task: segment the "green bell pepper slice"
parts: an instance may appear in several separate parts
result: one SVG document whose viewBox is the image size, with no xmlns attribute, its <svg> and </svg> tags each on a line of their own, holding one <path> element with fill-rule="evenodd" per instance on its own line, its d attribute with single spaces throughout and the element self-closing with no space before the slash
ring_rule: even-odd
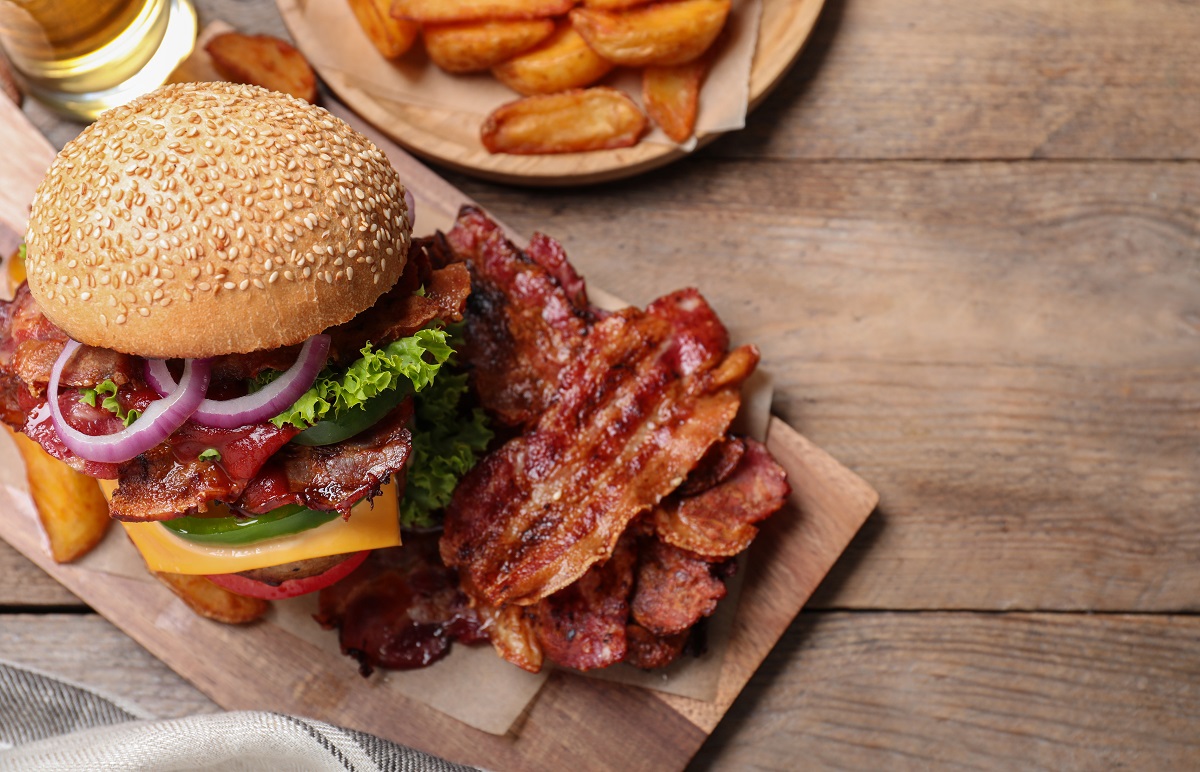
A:
<svg viewBox="0 0 1200 772">
<path fill-rule="evenodd" d="M 411 389 L 399 388 L 375 396 L 357 408 L 346 413 L 335 419 L 322 420 L 297 435 L 292 441 L 300 445 L 311 446 L 329 445 L 353 437 L 376 423 L 396 407 L 407 397 L 411 395 Z"/>
<path fill-rule="evenodd" d="M 338 517 L 338 513 L 313 510 L 297 505 L 287 505 L 264 514 L 241 517 L 230 516 L 220 518 L 187 516 L 160 522 L 163 526 L 182 538 L 202 543 L 240 545 L 293 534 L 319 526 Z"/>
</svg>

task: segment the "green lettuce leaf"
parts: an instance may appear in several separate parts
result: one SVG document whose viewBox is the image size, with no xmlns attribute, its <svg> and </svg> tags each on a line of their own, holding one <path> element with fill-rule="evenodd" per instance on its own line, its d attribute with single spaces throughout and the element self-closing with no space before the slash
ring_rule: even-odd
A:
<svg viewBox="0 0 1200 772">
<path fill-rule="evenodd" d="M 278 427 L 289 425 L 305 429 L 324 419 L 335 419 L 340 415 L 359 406 L 380 393 L 401 388 L 419 393 L 433 383 L 441 367 L 453 353 L 444 330 L 422 329 L 412 336 L 398 340 L 379 350 L 368 344 L 360 351 L 361 357 L 343 371 L 327 369 L 318 376 L 312 387 L 290 407 L 271 420 Z M 260 389 L 279 375 L 276 371 L 268 371 L 258 378 L 257 385 Z"/>
<path fill-rule="evenodd" d="M 467 391 L 467 378 L 465 374 L 442 374 L 430 389 L 417 393 L 414 399 L 414 428 L 412 440 L 412 457 L 409 463 L 404 494 L 401 503 L 401 525 L 406 528 L 424 528 L 434 525 L 433 514 L 447 505 L 460 478 L 475 465 L 493 437 L 481 408 L 464 411 L 460 404 Z"/>
</svg>

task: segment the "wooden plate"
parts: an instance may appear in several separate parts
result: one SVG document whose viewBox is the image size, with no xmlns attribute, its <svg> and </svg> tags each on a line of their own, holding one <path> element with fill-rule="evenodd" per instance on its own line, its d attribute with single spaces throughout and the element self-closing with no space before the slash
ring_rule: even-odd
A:
<svg viewBox="0 0 1200 772">
<path fill-rule="evenodd" d="M 406 149 L 429 160 L 475 176 L 501 182 L 544 186 L 588 184 L 633 176 L 685 157 L 688 152 L 676 146 L 644 142 L 630 148 L 594 152 L 538 156 L 492 155 L 483 148 L 478 137 L 478 126 L 465 130 L 461 113 L 401 102 L 374 91 L 345 73 L 356 70 L 353 61 L 336 67 L 318 65 L 319 74 L 340 99 Z M 751 69 L 749 109 L 753 109 L 770 92 L 800 53 L 815 24 L 825 0 L 764 0 L 758 42 Z M 321 44 L 321 34 L 307 23 L 304 9 L 312 0 L 276 0 L 280 13 L 301 50 L 316 51 Z M 699 136 L 698 148 L 720 135 Z M 344 0 L 316 0 L 341 3 L 349 16 L 350 12 Z"/>
<path fill-rule="evenodd" d="M 400 696 L 358 676 L 352 660 L 312 644 L 268 619 L 245 627 L 223 625 L 195 616 L 165 587 L 138 572 L 139 579 L 87 566 L 87 562 L 57 565 L 47 553 L 15 448 L 9 439 L 0 435 L 0 536 L 222 707 L 232 710 L 255 709 L 304 715 L 373 734 L 457 761 L 494 769 L 534 770 L 681 769 L 697 751 L 874 508 L 879 496 L 867 483 L 776 417 L 771 419 L 767 443 L 773 455 L 786 468 L 793 491 L 784 509 L 770 518 L 752 546 L 713 700 L 706 701 L 555 671 L 507 734 L 490 734 L 468 726 L 415 699 Z M 0 97 L 0 141 L 8 151 L 0 157 L 0 244 L 14 244 L 24 230 L 28 202 L 55 153 L 15 105 Z M 418 196 L 418 230 L 448 227 L 467 197 L 332 100 L 329 109 L 367 134 L 382 148 Z"/>
</svg>

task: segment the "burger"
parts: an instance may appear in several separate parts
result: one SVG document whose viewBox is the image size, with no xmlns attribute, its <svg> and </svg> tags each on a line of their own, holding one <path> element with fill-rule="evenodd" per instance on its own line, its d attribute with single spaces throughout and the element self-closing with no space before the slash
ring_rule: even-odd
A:
<svg viewBox="0 0 1200 772">
<path fill-rule="evenodd" d="M 401 519 L 417 524 L 443 502 L 490 438 L 480 415 L 460 408 L 466 378 L 451 372 L 457 322 L 471 287 L 465 266 L 436 264 L 412 240 L 413 201 L 382 151 L 342 121 L 301 100 L 248 85 L 207 83 L 171 85 L 104 114 L 59 153 L 33 199 L 24 253 L 27 280 L 0 312 L 0 417 L 58 459 L 102 481 L 112 509 L 153 571 L 206 575 L 233 592 L 279 599 L 324 588 L 349 573 L 371 550 L 399 544 Z"/>
</svg>

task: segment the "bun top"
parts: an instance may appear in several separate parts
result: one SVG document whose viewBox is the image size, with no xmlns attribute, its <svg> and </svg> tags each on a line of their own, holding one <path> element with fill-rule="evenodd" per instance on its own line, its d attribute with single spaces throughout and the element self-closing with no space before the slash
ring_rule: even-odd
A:
<svg viewBox="0 0 1200 772">
<path fill-rule="evenodd" d="M 268 349 L 298 343 L 369 308 L 401 275 L 410 243 L 411 221 L 398 175 L 378 147 L 325 110 L 289 96 L 245 84 L 209 83 L 171 85 L 105 113 L 61 151 L 34 196 L 27 234 L 27 271 L 30 288 L 48 319 L 82 343 L 153 358 L 204 357 Z"/>
</svg>

